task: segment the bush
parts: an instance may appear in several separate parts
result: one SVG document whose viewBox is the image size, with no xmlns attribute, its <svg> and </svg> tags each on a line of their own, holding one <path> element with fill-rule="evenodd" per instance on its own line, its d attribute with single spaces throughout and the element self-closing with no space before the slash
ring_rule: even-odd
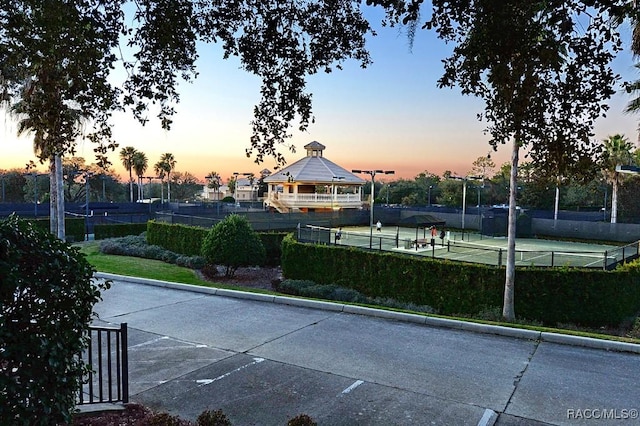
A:
<svg viewBox="0 0 640 426">
<path fill-rule="evenodd" d="M 230 422 L 225 414 L 220 410 L 211 411 L 207 410 L 200 414 L 197 418 L 197 426 L 231 426 L 231 422 Z"/>
<path fill-rule="evenodd" d="M 205 265 L 205 260 L 200 256 L 189 256 L 179 255 L 156 245 L 149 245 L 143 235 L 138 236 L 130 236 L 118 238 L 107 239 L 100 242 L 100 251 L 105 254 L 110 254 L 137 257 L 162 261 L 193 269 L 200 269 Z"/>
<path fill-rule="evenodd" d="M 317 426 L 317 424 L 311 417 L 306 414 L 301 414 L 293 418 L 288 421 L 287 426 Z"/>
<path fill-rule="evenodd" d="M 373 298 L 365 296 L 353 289 L 341 287 L 333 284 L 323 285 L 307 280 L 297 280 L 287 279 L 278 285 L 276 290 L 283 293 L 299 296 L 352 303 L 368 304 L 383 307 L 407 310 L 416 312 L 433 313 L 437 312 L 429 306 L 419 305 L 412 303 L 401 302 L 391 298 L 385 298 L 377 297 Z"/>
<path fill-rule="evenodd" d="M 251 227 L 248 221 L 244 217 L 234 214 L 227 216 L 223 221 L 218 223 L 209 231 L 204 239 L 202 247 L 202 255 L 209 264 L 219 264 L 225 266 L 225 276 L 232 277 L 237 269 L 242 266 L 252 266 L 256 265 L 261 266 L 264 262 L 266 256 L 264 247 L 258 235 Z"/>
<path fill-rule="evenodd" d="M 108 238 L 114 238 L 132 235 L 139 235 L 147 230 L 147 226 L 146 222 L 144 223 L 116 224 L 98 224 L 94 225 L 94 240 L 100 240 Z"/>
<path fill-rule="evenodd" d="M 0 424 L 23 425 L 51 425 L 70 421 L 83 374 L 87 373 L 87 367 L 77 355 L 86 348 L 88 331 L 94 304 L 100 300 L 100 291 L 108 288 L 108 283 L 94 282 L 92 278 L 95 271 L 77 249 L 29 223 L 14 216 L 0 222 L 0 369 Z"/>
</svg>

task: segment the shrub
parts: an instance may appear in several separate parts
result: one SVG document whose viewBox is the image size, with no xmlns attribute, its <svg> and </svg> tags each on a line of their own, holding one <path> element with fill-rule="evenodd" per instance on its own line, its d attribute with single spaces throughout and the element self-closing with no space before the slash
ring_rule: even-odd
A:
<svg viewBox="0 0 640 426">
<path fill-rule="evenodd" d="M 306 414 L 301 414 L 293 418 L 288 421 L 287 426 L 317 426 L 317 424 L 311 417 Z"/>
<path fill-rule="evenodd" d="M 95 271 L 77 249 L 14 215 L 0 223 L 0 336 L 0 424 L 22 425 L 46 425 L 70 422 L 76 396 L 81 386 L 81 379 L 87 368 L 77 356 L 87 345 L 87 334 L 94 304 L 100 300 L 100 291 L 107 288 L 109 284 L 91 280 Z"/>
<path fill-rule="evenodd" d="M 235 214 L 231 214 L 222 221 L 216 224 L 207 234 L 204 239 L 202 247 L 202 255 L 208 263 L 215 264 L 220 264 L 225 266 L 225 276 L 232 277 L 237 269 L 242 266 L 263 265 L 265 258 L 265 250 L 261 240 L 245 218 Z"/>
<path fill-rule="evenodd" d="M 94 225 L 94 240 L 100 240 L 110 238 L 122 237 L 130 235 L 138 235 L 147 230 L 147 226 L 146 222 L 144 223 L 111 224 L 98 224 Z"/>
<path fill-rule="evenodd" d="M 230 422 L 225 414 L 221 410 L 209 411 L 211 410 L 206 410 L 199 415 L 196 420 L 198 426 L 231 426 L 231 422 Z"/>
<path fill-rule="evenodd" d="M 148 426 L 189 426 L 190 422 L 183 420 L 176 416 L 173 416 L 167 413 L 155 413 L 150 418 L 145 420 L 144 424 Z"/>
<path fill-rule="evenodd" d="M 205 263 L 204 259 L 200 256 L 191 256 L 179 255 L 155 245 L 148 245 L 144 235 L 138 236 L 130 236 L 118 238 L 107 239 L 100 242 L 100 251 L 105 254 L 123 255 L 158 260 L 193 269 L 199 269 L 203 267 Z"/>
</svg>

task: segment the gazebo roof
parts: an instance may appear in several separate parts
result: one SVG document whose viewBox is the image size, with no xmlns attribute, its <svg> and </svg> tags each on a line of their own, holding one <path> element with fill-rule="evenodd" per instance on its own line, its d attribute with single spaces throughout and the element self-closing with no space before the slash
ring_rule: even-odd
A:
<svg viewBox="0 0 640 426">
<path fill-rule="evenodd" d="M 296 182 L 306 182 L 324 184 L 339 183 L 343 184 L 362 185 L 366 183 L 366 181 L 329 160 L 322 155 L 325 146 L 316 141 L 314 141 L 304 146 L 307 151 L 307 156 L 301 159 L 264 179 L 265 183 L 284 183 L 292 180 Z"/>
</svg>

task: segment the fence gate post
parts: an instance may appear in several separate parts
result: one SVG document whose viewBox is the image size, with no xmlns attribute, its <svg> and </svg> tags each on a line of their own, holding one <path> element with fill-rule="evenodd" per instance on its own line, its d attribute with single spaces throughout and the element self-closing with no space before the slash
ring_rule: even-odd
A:
<svg viewBox="0 0 640 426">
<path fill-rule="evenodd" d="M 127 323 L 122 323 L 120 329 L 121 344 L 122 354 L 122 393 L 123 391 L 122 400 L 123 403 L 129 403 L 129 385 L 128 381 L 129 377 L 128 372 L 128 334 Z"/>
</svg>

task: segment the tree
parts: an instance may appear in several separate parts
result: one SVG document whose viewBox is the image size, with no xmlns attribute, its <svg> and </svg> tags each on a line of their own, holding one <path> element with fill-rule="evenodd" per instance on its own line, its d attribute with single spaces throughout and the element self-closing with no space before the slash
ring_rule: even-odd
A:
<svg viewBox="0 0 640 426">
<path fill-rule="evenodd" d="M 162 169 L 165 174 L 167 178 L 167 197 L 169 204 L 171 201 L 171 172 L 175 169 L 176 161 L 172 153 L 166 153 L 161 155 L 160 161 L 156 164 Z"/>
<path fill-rule="evenodd" d="M 225 276 L 232 277 L 238 268 L 242 266 L 262 265 L 265 261 L 266 253 L 260 238 L 250 225 L 246 218 L 235 214 L 231 214 L 211 228 L 205 237 L 202 244 L 202 255 L 208 263 L 213 265 L 220 264 L 225 266 Z"/>
<path fill-rule="evenodd" d="M 207 182 L 207 187 L 215 190 L 216 192 L 216 201 L 219 201 L 219 192 L 221 184 L 221 177 L 217 172 L 213 171 L 212 171 L 206 176 Z"/>
<path fill-rule="evenodd" d="M 141 151 L 137 151 L 133 154 L 132 161 L 133 165 L 133 169 L 137 175 L 138 189 L 138 199 L 141 200 L 144 198 L 143 189 L 143 176 L 147 169 L 148 165 L 148 160 L 145 154 Z"/>
<path fill-rule="evenodd" d="M 484 179 L 491 176 L 496 166 L 489 154 L 486 156 L 482 156 L 477 158 L 472 164 L 472 168 L 469 174 L 472 175 L 480 176 Z"/>
<path fill-rule="evenodd" d="M 24 188 L 26 181 L 23 170 L 17 169 L 12 169 L 10 170 L 4 170 L 0 171 L 0 200 L 3 202 L 24 202 Z"/>
<path fill-rule="evenodd" d="M 119 155 L 122 164 L 129 174 L 130 201 L 133 202 L 133 174 L 135 154 L 138 151 L 133 147 L 129 146 L 121 149 Z"/>
<path fill-rule="evenodd" d="M 611 223 L 617 223 L 618 188 L 620 181 L 620 175 L 616 168 L 621 165 L 629 164 L 632 160 L 632 152 L 633 146 L 625 136 L 620 134 L 607 137 L 603 142 L 605 151 L 603 155 L 602 164 L 602 172 L 607 182 L 612 185 L 611 204 Z"/>
<path fill-rule="evenodd" d="M 175 172 L 172 176 L 171 180 L 174 188 L 174 199 L 178 201 L 184 201 L 195 200 L 196 195 L 200 193 L 202 189 L 202 185 L 200 184 L 195 176 L 188 172 L 180 173 L 182 172 Z"/>
<path fill-rule="evenodd" d="M 161 183 L 161 204 L 165 203 L 164 202 L 164 191 L 163 193 L 164 185 L 164 179 L 166 175 L 164 164 L 160 161 L 159 161 L 154 164 L 154 171 L 157 177 L 160 179 Z"/>
<path fill-rule="evenodd" d="M 506 320 L 514 321 L 516 190 L 520 146 L 528 146 L 533 162 L 552 161 L 560 166 L 558 172 L 563 172 L 564 159 L 589 150 L 594 146 L 590 138 L 594 121 L 607 109 L 605 102 L 614 92 L 612 85 L 617 79 L 608 65 L 621 46 L 619 34 L 612 29 L 610 15 L 620 17 L 629 12 L 627 1 L 604 1 L 552 0 L 544 2 L 524 2 L 516 0 L 491 1 L 433 0 L 433 15 L 425 27 L 435 29 L 441 38 L 455 44 L 452 55 L 444 61 L 444 74 L 438 83 L 440 87 L 460 86 L 462 93 L 481 97 L 485 102 L 485 111 L 480 117 L 489 123 L 490 145 L 512 142 L 509 206 L 508 244 L 503 313 Z"/>
</svg>

